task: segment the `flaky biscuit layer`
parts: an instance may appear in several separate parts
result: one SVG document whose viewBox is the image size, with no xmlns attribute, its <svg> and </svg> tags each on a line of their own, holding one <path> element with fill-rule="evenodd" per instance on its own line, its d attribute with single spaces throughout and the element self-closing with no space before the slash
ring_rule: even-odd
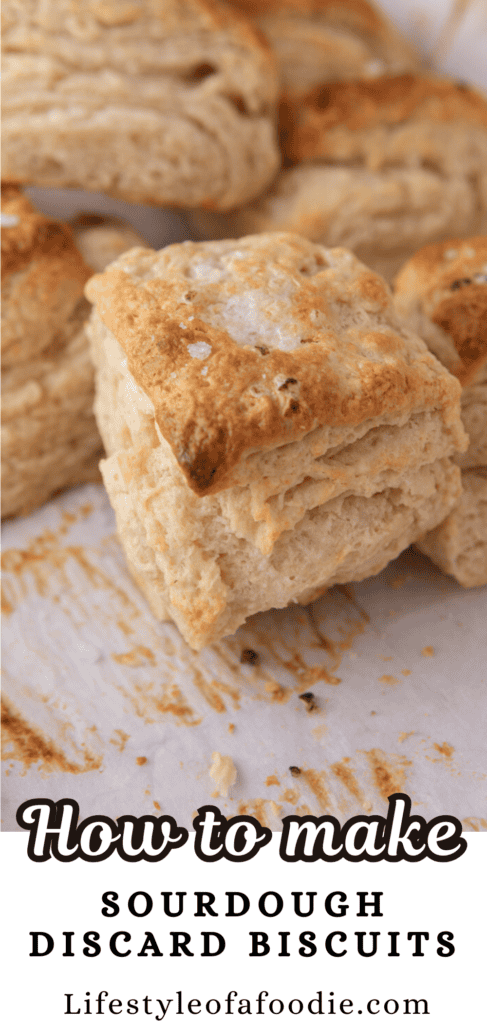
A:
<svg viewBox="0 0 487 1024">
<path fill-rule="evenodd" d="M 143 0 L 134 4 L 113 0 L 88 0 L 74 8 L 71 0 L 24 1 L 6 0 L 3 5 L 3 176 L 17 182 L 101 191 L 132 202 L 189 207 L 203 205 L 226 210 L 253 197 L 269 183 L 280 164 L 274 126 L 277 80 L 273 57 L 267 44 L 246 21 L 217 0 Z"/>
</svg>

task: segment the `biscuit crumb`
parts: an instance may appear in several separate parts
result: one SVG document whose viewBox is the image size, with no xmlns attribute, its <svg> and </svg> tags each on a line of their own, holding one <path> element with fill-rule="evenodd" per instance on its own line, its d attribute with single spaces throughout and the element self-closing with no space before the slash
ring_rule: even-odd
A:
<svg viewBox="0 0 487 1024">
<path fill-rule="evenodd" d="M 421 653 L 423 657 L 431 657 L 433 656 L 435 652 L 433 647 L 428 645 L 429 646 L 425 646 L 422 650 Z"/>
<path fill-rule="evenodd" d="M 257 652 L 252 649 L 243 649 L 241 655 L 240 659 L 241 663 L 255 664 L 259 661 L 259 656 Z"/>
<path fill-rule="evenodd" d="M 210 777 L 216 782 L 217 788 L 214 795 L 220 795 L 224 797 L 228 795 L 229 788 L 234 784 L 237 778 L 237 771 L 232 759 L 229 755 L 223 755 L 217 751 L 212 752 L 213 763 L 209 770 Z"/>
<path fill-rule="evenodd" d="M 228 732 L 231 734 L 233 734 L 235 730 L 235 724 L 233 723 L 229 723 L 228 728 Z"/>
<path fill-rule="evenodd" d="M 299 695 L 299 699 L 303 701 L 306 704 L 308 712 L 310 712 L 316 709 L 316 703 L 314 698 L 314 694 L 311 692 L 307 692 Z"/>
<path fill-rule="evenodd" d="M 147 763 L 147 757 L 143 756 L 136 757 L 136 761 L 137 765 L 142 766 Z"/>
<path fill-rule="evenodd" d="M 299 767 L 295 766 L 290 766 L 289 770 L 291 774 L 291 775 L 296 777 L 300 775 L 301 771 Z"/>
</svg>

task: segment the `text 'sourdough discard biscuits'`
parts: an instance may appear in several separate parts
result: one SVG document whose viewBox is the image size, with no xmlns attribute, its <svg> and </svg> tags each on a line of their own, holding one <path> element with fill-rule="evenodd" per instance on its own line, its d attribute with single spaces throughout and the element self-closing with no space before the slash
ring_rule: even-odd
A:
<svg viewBox="0 0 487 1024">
<path fill-rule="evenodd" d="M 202 237 L 236 236 L 256 231 L 294 231 L 324 245 L 343 245 L 350 248 L 366 263 L 389 279 L 419 246 L 456 234 L 473 234 L 487 218 L 487 102 L 479 93 L 460 84 L 407 74 L 368 82 L 338 82 L 315 90 L 300 104 L 288 102 L 281 103 L 280 126 L 285 166 L 271 187 L 262 197 L 232 214 L 220 217 L 202 212 L 193 215 Z"/>
<path fill-rule="evenodd" d="M 136 203 L 229 209 L 258 195 L 276 173 L 279 161 L 274 122 L 277 76 L 274 59 L 265 41 L 246 20 L 218 0 L 89 0 L 74 3 L 70 0 L 4 0 L 2 7 L 4 66 L 3 89 L 3 178 L 22 183 L 97 190 Z"/>
<path fill-rule="evenodd" d="M 57 490 L 99 478 L 98 463 L 102 453 L 101 440 L 92 411 L 94 395 L 93 370 L 84 329 L 90 308 L 83 294 L 84 285 L 94 270 L 104 269 L 107 254 L 112 258 L 141 241 L 135 232 L 124 225 L 78 225 L 73 232 L 70 227 L 37 212 L 16 186 L 2 186 L 2 455 L 2 517 L 28 512 L 45 501 Z M 96 242 L 95 233 L 100 233 L 100 246 Z"/>
<path fill-rule="evenodd" d="M 412 48 L 376 6 L 366 0 L 230 0 L 232 6 L 254 20 L 270 42 L 278 60 L 281 90 L 292 99 L 300 99 L 311 89 L 326 82 L 347 79 L 368 79 L 389 73 L 398 73 L 418 67 L 418 58 Z"/>
<path fill-rule="evenodd" d="M 417 537 L 441 521 L 460 495 L 460 472 L 448 456 L 467 445 L 459 414 L 460 385 L 397 318 L 386 283 L 344 249 L 327 250 L 295 235 L 269 234 L 232 241 L 172 245 L 161 251 L 134 249 L 89 282 L 85 293 L 96 306 L 88 327 L 97 374 L 96 415 L 109 458 L 101 466 L 131 570 L 159 619 L 173 619 L 194 649 L 234 631 L 248 616 L 263 609 L 310 601 L 328 586 L 373 575 Z"/>
<path fill-rule="evenodd" d="M 402 269 L 395 282 L 395 301 L 400 314 L 408 324 L 421 335 L 431 349 L 462 385 L 461 410 L 463 423 L 470 440 L 468 450 L 454 459 L 462 468 L 463 493 L 458 505 L 442 524 L 417 545 L 446 572 L 454 576 L 463 586 L 476 586 L 487 582 L 487 236 L 464 240 L 456 238 L 420 250 Z"/>
</svg>

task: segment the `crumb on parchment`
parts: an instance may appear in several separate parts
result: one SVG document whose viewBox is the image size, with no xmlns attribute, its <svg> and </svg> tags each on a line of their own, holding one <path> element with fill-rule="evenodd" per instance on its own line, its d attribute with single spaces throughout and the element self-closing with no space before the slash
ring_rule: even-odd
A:
<svg viewBox="0 0 487 1024">
<path fill-rule="evenodd" d="M 232 759 L 229 755 L 223 755 L 217 751 L 212 752 L 212 759 L 213 763 L 210 767 L 209 772 L 210 777 L 215 781 L 217 788 L 217 793 L 225 798 L 228 794 L 229 788 L 234 784 L 237 778 L 237 771 Z"/>
</svg>

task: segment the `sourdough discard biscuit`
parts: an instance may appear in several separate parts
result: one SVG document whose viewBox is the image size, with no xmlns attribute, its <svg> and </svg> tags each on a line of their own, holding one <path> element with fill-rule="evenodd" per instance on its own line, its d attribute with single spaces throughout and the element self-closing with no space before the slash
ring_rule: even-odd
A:
<svg viewBox="0 0 487 1024">
<path fill-rule="evenodd" d="M 456 457 L 457 463 L 464 469 L 487 465 L 487 236 L 477 236 L 466 240 L 455 238 L 421 249 L 402 269 L 395 281 L 395 304 L 400 314 L 411 327 L 416 330 L 447 368 L 458 377 L 462 386 L 462 419 L 470 441 L 468 451 Z"/>
<path fill-rule="evenodd" d="M 464 587 L 476 586 L 487 582 L 487 450 L 487 237 L 476 237 L 465 240 L 456 238 L 420 250 L 402 269 L 395 282 L 395 304 L 406 322 L 418 331 L 438 357 L 462 383 L 461 407 L 462 419 L 470 441 L 467 451 L 454 459 L 462 468 L 463 495 L 458 505 L 441 525 L 418 543 L 418 547 L 446 572 L 454 576 Z"/>
<path fill-rule="evenodd" d="M 250 231 L 296 231 L 319 243 L 349 246 L 370 267 L 390 278 L 419 246 L 454 233 L 470 234 L 487 220 L 487 102 L 477 91 L 453 82 L 407 74 L 368 82 L 336 82 L 312 91 L 301 105 L 287 101 L 281 105 L 281 139 L 286 166 L 263 197 L 227 216 L 193 213 L 194 222 L 203 237 L 237 236 Z"/>
<path fill-rule="evenodd" d="M 315 86 L 342 79 L 369 79 L 385 73 L 398 73 L 418 66 L 418 58 L 411 47 L 376 6 L 366 0 L 231 0 L 231 5 L 254 20 L 269 40 L 278 59 L 282 91 L 294 99 L 299 99 Z"/>
<path fill-rule="evenodd" d="M 459 473 L 448 456 L 466 444 L 459 418 L 459 385 L 396 316 L 387 285 L 346 251 L 325 249 L 296 236 L 272 234 L 222 242 L 173 244 L 160 252 L 134 249 L 89 282 L 86 293 L 96 305 L 88 327 L 97 374 L 96 415 L 109 458 L 101 466 L 131 570 L 158 617 L 173 619 L 194 648 L 234 631 L 248 615 L 263 609 L 311 599 L 318 589 L 375 573 L 430 525 L 438 523 L 459 496 Z"/>
<path fill-rule="evenodd" d="M 99 478 L 98 463 L 102 453 L 101 441 L 92 412 L 94 393 L 93 371 L 84 329 L 90 306 L 83 295 L 83 287 L 92 272 L 79 251 L 87 249 L 94 269 L 102 269 L 107 250 L 107 232 L 111 232 L 111 255 L 116 255 L 130 243 L 141 242 L 135 232 L 117 225 L 119 247 L 114 226 L 78 226 L 75 232 L 76 244 L 71 228 L 37 212 L 15 186 L 7 185 L 2 190 L 2 517 L 24 513 L 39 505 L 59 489 Z M 96 231 L 101 232 L 100 247 L 96 246 Z M 89 245 L 84 244 L 85 231 Z"/>
<path fill-rule="evenodd" d="M 228 209 L 257 195 L 272 180 L 279 163 L 274 124 L 277 77 L 271 50 L 246 20 L 218 0 L 86 0 L 81 4 L 66 0 L 4 0 L 3 177 L 17 182 L 98 190 L 136 203 Z"/>
<path fill-rule="evenodd" d="M 437 528 L 426 535 L 417 546 L 425 554 L 446 573 L 453 576 L 466 588 L 487 584 L 487 467 L 466 470 L 462 474 L 462 482 L 463 492 L 457 505 Z"/>
</svg>

